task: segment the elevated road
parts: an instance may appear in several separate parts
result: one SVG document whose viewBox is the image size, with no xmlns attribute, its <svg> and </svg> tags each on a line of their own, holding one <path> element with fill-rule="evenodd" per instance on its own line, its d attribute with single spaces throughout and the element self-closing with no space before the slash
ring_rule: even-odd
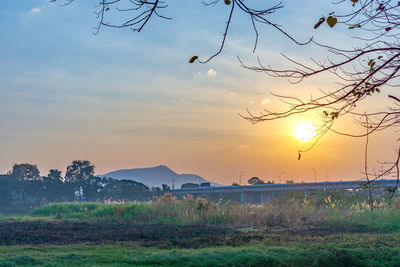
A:
<svg viewBox="0 0 400 267">
<path fill-rule="evenodd" d="M 209 197 L 215 195 L 222 197 L 227 194 L 240 196 L 240 202 L 264 202 L 268 199 L 270 199 L 281 193 L 295 191 L 304 192 L 306 196 L 308 192 L 330 190 L 354 190 L 367 187 L 367 181 L 341 181 L 339 182 L 327 182 L 305 183 L 277 184 L 263 184 L 257 185 L 235 186 L 207 187 L 176 189 L 171 190 L 172 194 L 178 197 L 182 197 L 189 194 L 194 196 Z M 392 189 L 396 186 L 398 180 L 378 180 L 371 183 L 373 188 Z M 259 200 L 254 201 L 255 198 Z"/>
</svg>

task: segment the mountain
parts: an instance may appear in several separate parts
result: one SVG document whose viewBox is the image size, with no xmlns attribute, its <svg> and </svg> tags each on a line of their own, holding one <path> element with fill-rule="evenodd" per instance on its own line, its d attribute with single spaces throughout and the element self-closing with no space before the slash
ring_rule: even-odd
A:
<svg viewBox="0 0 400 267">
<path fill-rule="evenodd" d="M 117 179 L 124 179 L 133 180 L 144 184 L 150 187 L 162 187 L 162 184 L 166 184 L 172 188 L 173 180 L 174 179 L 175 188 L 180 188 L 182 184 L 187 183 L 198 183 L 209 182 L 213 186 L 220 186 L 220 185 L 209 181 L 197 175 L 193 174 L 178 174 L 173 171 L 166 166 L 162 165 L 156 167 L 144 168 L 125 169 L 113 171 L 99 176 L 104 177 L 109 177 Z"/>
</svg>

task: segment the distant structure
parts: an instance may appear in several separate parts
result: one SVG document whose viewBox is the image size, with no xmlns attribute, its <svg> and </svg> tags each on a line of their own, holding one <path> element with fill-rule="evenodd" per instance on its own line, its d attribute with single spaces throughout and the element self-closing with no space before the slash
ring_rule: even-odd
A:
<svg viewBox="0 0 400 267">
<path fill-rule="evenodd" d="M 310 194 L 314 192 L 329 190 L 359 190 L 366 187 L 367 182 L 363 181 L 342 181 L 338 182 L 325 182 L 303 183 L 275 184 L 260 184 L 244 186 L 239 185 L 231 186 L 211 187 L 209 183 L 202 183 L 200 187 L 189 187 L 171 190 L 172 194 L 179 198 L 180 198 L 189 194 L 198 197 L 203 197 L 213 201 L 217 201 L 221 199 L 237 201 L 243 203 L 264 203 L 273 199 L 285 193 L 292 192 L 302 192 L 306 197 Z M 396 186 L 398 180 L 378 180 L 371 183 L 375 190 L 377 189 L 381 189 L 388 192 Z"/>
<path fill-rule="evenodd" d="M 196 188 L 200 187 L 200 185 L 196 183 L 184 183 L 186 184 L 182 184 L 181 189 Z"/>
</svg>

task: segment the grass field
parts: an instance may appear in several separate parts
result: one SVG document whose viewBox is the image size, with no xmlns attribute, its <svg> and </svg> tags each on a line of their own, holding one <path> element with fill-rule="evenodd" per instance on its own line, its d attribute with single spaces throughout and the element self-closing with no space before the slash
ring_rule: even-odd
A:
<svg viewBox="0 0 400 267">
<path fill-rule="evenodd" d="M 179 201 L 169 194 L 148 203 L 67 203 L 51 204 L 35 209 L 32 214 L 24 217 L 2 217 L 0 221 L 0 266 L 188 266 L 400 266 L 400 207 L 398 199 L 388 200 L 377 200 L 374 204 L 374 210 L 370 210 L 365 197 L 354 195 L 323 195 L 307 198 L 292 196 L 280 199 L 264 205 L 242 205 L 230 202 L 220 203 L 212 203 L 200 198 L 196 199 L 189 197 Z"/>
<path fill-rule="evenodd" d="M 289 240 L 283 240 L 278 236 L 267 236 L 261 241 L 239 246 L 213 246 L 205 248 L 190 249 L 170 248 L 164 249 L 141 247 L 134 244 L 92 245 L 42 246 L 16 246 L 0 247 L 0 266 L 138 266 L 314 266 L 400 266 L 399 234 L 391 235 L 357 234 L 332 234 L 323 236 L 303 235 L 295 235 Z"/>
</svg>

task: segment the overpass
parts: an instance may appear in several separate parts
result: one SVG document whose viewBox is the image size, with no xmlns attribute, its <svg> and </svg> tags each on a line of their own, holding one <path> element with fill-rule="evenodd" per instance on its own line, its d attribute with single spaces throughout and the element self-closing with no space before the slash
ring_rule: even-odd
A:
<svg viewBox="0 0 400 267">
<path fill-rule="evenodd" d="M 236 200 L 243 203 L 247 202 L 256 203 L 263 203 L 287 192 L 303 192 L 307 197 L 310 192 L 332 190 L 355 190 L 367 187 L 367 181 L 341 181 L 339 182 L 326 182 L 304 183 L 274 184 L 261 184 L 257 185 L 235 186 L 207 187 L 188 188 L 180 189 L 172 189 L 171 193 L 179 198 L 189 194 L 198 197 L 204 197 L 211 200 L 228 199 Z M 371 182 L 371 186 L 375 189 L 389 190 L 395 188 L 397 184 L 397 180 L 384 180 L 382 179 Z"/>
</svg>

